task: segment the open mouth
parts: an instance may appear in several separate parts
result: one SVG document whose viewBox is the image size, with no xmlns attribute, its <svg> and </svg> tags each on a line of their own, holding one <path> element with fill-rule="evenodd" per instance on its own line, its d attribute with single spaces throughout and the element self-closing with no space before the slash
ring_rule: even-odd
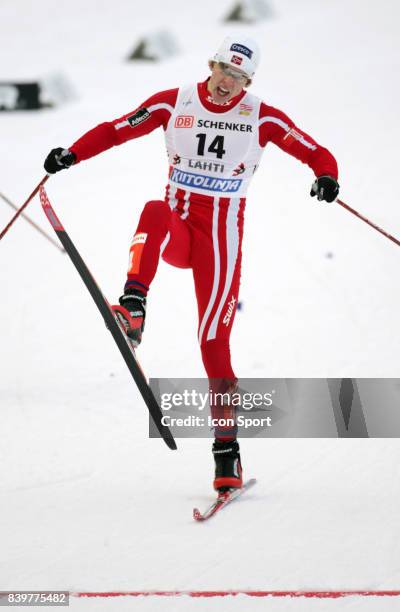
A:
<svg viewBox="0 0 400 612">
<path fill-rule="evenodd" d="M 220 97 L 227 97 L 229 94 L 230 93 L 229 90 L 225 89 L 220 86 L 217 87 L 217 92 Z"/>
</svg>

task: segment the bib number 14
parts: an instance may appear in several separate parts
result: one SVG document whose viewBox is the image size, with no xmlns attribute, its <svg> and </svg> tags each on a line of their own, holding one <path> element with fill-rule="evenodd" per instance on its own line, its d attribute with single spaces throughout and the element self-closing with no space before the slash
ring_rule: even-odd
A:
<svg viewBox="0 0 400 612">
<path fill-rule="evenodd" d="M 215 153 L 218 159 L 222 159 L 226 151 L 224 148 L 224 136 L 218 135 L 213 139 L 207 150 L 207 151 L 211 153 Z M 207 135 L 203 133 L 200 133 L 195 136 L 199 139 L 197 153 L 200 156 L 204 156 Z"/>
</svg>

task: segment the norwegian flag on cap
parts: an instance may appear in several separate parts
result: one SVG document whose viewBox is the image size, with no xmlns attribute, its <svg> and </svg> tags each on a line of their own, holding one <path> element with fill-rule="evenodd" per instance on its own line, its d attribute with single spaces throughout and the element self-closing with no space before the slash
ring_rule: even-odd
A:
<svg viewBox="0 0 400 612">
<path fill-rule="evenodd" d="M 243 60 L 242 58 L 236 55 L 233 55 L 231 59 L 231 62 L 237 65 L 241 65 Z"/>
<path fill-rule="evenodd" d="M 251 80 L 258 66 L 260 58 L 260 53 L 258 45 L 256 41 L 249 37 L 237 35 L 235 36 L 227 36 L 222 43 L 211 60 L 212 61 L 225 63 L 234 66 L 240 66 L 240 70 L 246 74 Z"/>
</svg>

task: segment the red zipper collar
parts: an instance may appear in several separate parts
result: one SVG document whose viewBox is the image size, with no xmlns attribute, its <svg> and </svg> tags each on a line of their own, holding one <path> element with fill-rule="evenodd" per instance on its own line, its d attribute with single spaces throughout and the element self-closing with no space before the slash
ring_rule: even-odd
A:
<svg viewBox="0 0 400 612">
<path fill-rule="evenodd" d="M 211 95 L 207 88 L 209 77 L 204 82 L 198 83 L 197 88 L 198 93 L 200 101 L 205 108 L 211 112 L 220 113 L 228 112 L 237 105 L 240 100 L 246 95 L 246 91 L 243 89 L 238 95 L 231 99 L 228 103 L 222 104 L 217 104 L 212 101 Z"/>
</svg>

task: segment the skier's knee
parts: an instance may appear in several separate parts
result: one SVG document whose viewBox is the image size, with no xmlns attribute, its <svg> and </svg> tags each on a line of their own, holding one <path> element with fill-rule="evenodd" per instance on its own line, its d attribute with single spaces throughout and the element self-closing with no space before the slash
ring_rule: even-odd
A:
<svg viewBox="0 0 400 612">
<path fill-rule="evenodd" d="M 213 378 L 234 379 L 235 375 L 232 368 L 229 341 L 228 339 L 216 339 L 204 342 L 201 345 L 202 360 L 208 377 Z"/>
<path fill-rule="evenodd" d="M 153 200 L 147 202 L 144 207 L 142 212 L 141 219 L 144 219 L 158 223 L 163 222 L 163 221 L 168 222 L 170 218 L 171 213 L 171 209 L 165 201 L 159 200 Z"/>
</svg>

